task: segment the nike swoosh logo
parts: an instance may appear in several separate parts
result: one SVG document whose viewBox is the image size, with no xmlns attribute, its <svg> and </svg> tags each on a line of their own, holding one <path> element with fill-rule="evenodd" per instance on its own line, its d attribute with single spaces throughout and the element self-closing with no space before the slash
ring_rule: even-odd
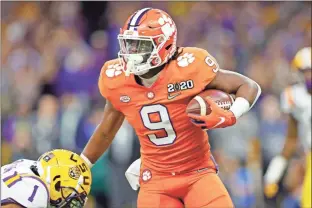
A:
<svg viewBox="0 0 312 208">
<path fill-rule="evenodd" d="M 168 95 L 168 100 L 169 100 L 173 99 L 181 94 L 181 91 L 180 93 L 174 94 L 173 95 L 169 94 Z"/>
<path fill-rule="evenodd" d="M 215 126 L 211 127 L 211 129 L 216 127 L 223 123 L 224 123 L 225 119 L 225 117 L 220 117 L 219 116 L 220 120 Z"/>
</svg>

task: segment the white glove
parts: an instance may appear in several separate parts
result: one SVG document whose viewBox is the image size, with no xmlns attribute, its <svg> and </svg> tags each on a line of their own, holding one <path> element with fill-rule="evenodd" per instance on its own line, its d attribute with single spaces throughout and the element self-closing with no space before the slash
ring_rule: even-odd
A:
<svg viewBox="0 0 312 208">
<path fill-rule="evenodd" d="M 265 184 L 273 184 L 273 183 L 277 184 L 280 180 L 287 166 L 287 161 L 283 156 L 279 155 L 280 156 L 275 156 L 270 163 L 266 172 L 264 179 Z"/>
<path fill-rule="evenodd" d="M 139 182 L 140 174 L 141 160 L 140 158 L 136 160 L 129 166 L 129 167 L 125 173 L 125 175 L 129 183 L 133 190 L 138 190 L 138 189 L 140 186 Z"/>
</svg>

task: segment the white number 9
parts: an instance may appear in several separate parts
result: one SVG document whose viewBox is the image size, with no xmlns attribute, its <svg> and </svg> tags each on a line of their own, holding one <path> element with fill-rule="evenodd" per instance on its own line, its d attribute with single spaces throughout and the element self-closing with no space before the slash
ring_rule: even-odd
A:
<svg viewBox="0 0 312 208">
<path fill-rule="evenodd" d="M 157 137 L 156 134 L 149 134 L 147 135 L 151 142 L 158 146 L 171 144 L 175 141 L 176 137 L 176 134 L 173 128 L 172 124 L 170 120 L 168 111 L 166 107 L 162 105 L 158 104 L 155 105 L 143 106 L 141 110 L 140 109 L 140 113 L 143 123 L 143 124 L 147 129 L 157 131 L 157 130 L 161 130 L 165 131 L 167 136 L 163 137 Z M 159 115 L 160 121 L 154 122 L 153 123 L 150 119 L 149 114 L 153 114 L 151 113 L 158 113 Z"/>
<path fill-rule="evenodd" d="M 205 62 L 208 66 L 212 67 L 212 71 L 216 73 L 217 71 L 218 73 L 219 67 L 219 66 L 211 57 L 207 56 L 205 60 Z"/>
</svg>

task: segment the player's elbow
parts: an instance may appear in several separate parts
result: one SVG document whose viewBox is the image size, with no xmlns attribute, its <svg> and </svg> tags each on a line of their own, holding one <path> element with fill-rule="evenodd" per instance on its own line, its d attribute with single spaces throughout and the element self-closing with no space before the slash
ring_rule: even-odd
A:
<svg viewBox="0 0 312 208">
<path fill-rule="evenodd" d="M 250 104 L 250 109 L 255 104 L 260 96 L 262 91 L 261 88 L 258 83 L 253 80 L 249 78 L 246 78 L 242 88 L 244 93 L 243 94 L 247 97 Z"/>
<path fill-rule="evenodd" d="M 253 80 L 251 80 L 250 87 L 253 92 L 253 93 L 255 97 L 254 102 L 256 102 L 259 97 L 260 96 L 262 92 L 261 88 L 259 84 Z"/>
</svg>

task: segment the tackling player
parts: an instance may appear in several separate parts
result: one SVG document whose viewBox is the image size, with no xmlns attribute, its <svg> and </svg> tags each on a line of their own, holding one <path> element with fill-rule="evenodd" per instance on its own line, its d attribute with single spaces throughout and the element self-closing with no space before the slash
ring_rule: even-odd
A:
<svg viewBox="0 0 312 208">
<path fill-rule="evenodd" d="M 311 200 L 311 126 L 311 94 L 312 90 L 311 65 L 311 47 L 307 47 L 298 51 L 293 60 L 292 65 L 293 70 L 298 71 L 304 82 L 293 85 L 285 89 L 281 96 L 281 107 L 284 112 L 288 114 L 288 130 L 286 140 L 282 151 L 280 155 L 274 157 L 270 163 L 267 171 L 265 175 L 265 192 L 268 197 L 276 195 L 278 188 L 277 184 L 279 183 L 287 166 L 289 160 L 292 156 L 297 147 L 298 137 L 302 145 L 305 149 L 307 154 L 306 161 L 306 170 L 303 187 L 301 203 L 302 207 L 312 207 Z"/>
<path fill-rule="evenodd" d="M 84 206 L 91 188 L 91 173 L 84 161 L 80 156 L 70 151 L 64 150 L 53 150 L 42 155 L 37 161 L 27 160 L 26 159 L 18 160 L 13 163 L 1 167 L 1 207 L 8 208 L 19 208 L 23 207 L 32 208 L 40 208 L 53 207 L 58 208 L 63 207 L 80 208 Z"/>
<path fill-rule="evenodd" d="M 104 116 L 81 155 L 91 167 L 104 152 L 108 148 L 125 118 L 134 128 L 140 140 L 142 164 L 140 168 L 140 190 L 138 198 L 138 207 L 176 207 L 234 207 L 226 189 L 217 175 L 217 166 L 211 154 L 207 133 L 202 130 L 203 124 L 208 129 L 225 127 L 234 125 L 237 119 L 249 110 L 257 100 L 261 92 L 260 87 L 252 80 L 237 73 L 220 69 L 216 61 L 206 50 L 192 47 L 176 47 L 177 29 L 173 20 L 168 14 L 161 10 L 150 8 L 145 8 L 139 10 L 129 17 L 118 36 L 120 46 L 119 59 L 107 61 L 102 68 L 99 80 L 99 88 L 102 95 L 107 101 L 104 111 Z M 208 99 L 204 101 L 211 105 L 212 113 L 208 116 L 186 115 L 185 110 L 190 100 L 205 89 L 217 89 L 230 93 L 236 94 L 236 99 L 230 111 L 226 111 L 217 106 L 212 100 Z M 196 120 L 195 125 L 191 122 L 191 118 Z"/>
</svg>

